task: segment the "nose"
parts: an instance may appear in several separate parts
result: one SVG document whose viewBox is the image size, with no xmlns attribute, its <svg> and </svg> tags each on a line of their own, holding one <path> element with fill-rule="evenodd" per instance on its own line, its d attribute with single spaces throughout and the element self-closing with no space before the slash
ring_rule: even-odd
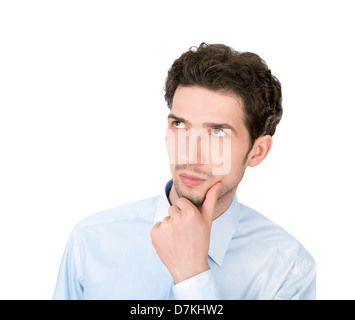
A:
<svg viewBox="0 0 355 320">
<path fill-rule="evenodd" d="M 197 130 L 195 129 L 190 129 L 188 130 L 180 130 L 176 131 L 168 130 L 166 136 L 166 144 L 168 151 L 170 164 L 187 164 L 193 166 L 198 166 L 209 163 L 210 145 L 208 130 L 204 129 Z"/>
<path fill-rule="evenodd" d="M 191 165 L 199 166 L 204 164 L 208 164 L 209 160 L 209 135 L 207 129 L 194 130 L 196 129 L 188 129 L 186 137 L 186 147 L 187 153 L 186 160 L 186 164 Z"/>
</svg>

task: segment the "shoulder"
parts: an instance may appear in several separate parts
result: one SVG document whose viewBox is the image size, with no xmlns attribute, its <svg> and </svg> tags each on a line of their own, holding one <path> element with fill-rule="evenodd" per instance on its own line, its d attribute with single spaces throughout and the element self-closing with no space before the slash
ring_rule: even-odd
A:
<svg viewBox="0 0 355 320">
<path fill-rule="evenodd" d="M 153 220 L 154 212 L 158 203 L 160 196 L 155 196 L 130 203 L 120 206 L 112 208 L 96 213 L 85 218 L 77 223 L 74 228 L 74 231 L 76 231 L 88 228 L 107 224 L 111 224 L 117 222 L 137 221 L 151 223 Z"/>
<path fill-rule="evenodd" d="M 293 267 L 301 271 L 310 267 L 315 267 L 315 261 L 311 255 L 300 242 L 285 230 L 257 211 L 240 203 L 240 212 L 239 231 L 241 235 L 249 237 L 262 248 L 267 248 L 272 250 L 279 255 L 288 260 L 293 261 Z"/>
</svg>

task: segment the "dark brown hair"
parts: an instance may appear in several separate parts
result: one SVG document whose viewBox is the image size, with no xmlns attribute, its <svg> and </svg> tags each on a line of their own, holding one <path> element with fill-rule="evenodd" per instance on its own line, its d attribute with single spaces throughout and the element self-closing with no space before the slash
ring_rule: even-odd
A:
<svg viewBox="0 0 355 320">
<path fill-rule="evenodd" d="M 227 46 L 220 44 L 210 44 L 203 43 L 198 47 L 193 47 L 175 60 L 171 68 L 169 69 L 165 84 L 165 99 L 171 110 L 174 93 L 178 86 L 200 86 L 212 90 L 220 92 L 231 92 L 242 98 L 244 111 L 244 122 L 249 132 L 251 145 L 251 149 L 256 139 L 264 135 L 273 135 L 282 116 L 282 102 L 281 85 L 277 78 L 272 75 L 270 70 L 265 62 L 257 54 L 249 52 L 239 52 Z"/>
</svg>

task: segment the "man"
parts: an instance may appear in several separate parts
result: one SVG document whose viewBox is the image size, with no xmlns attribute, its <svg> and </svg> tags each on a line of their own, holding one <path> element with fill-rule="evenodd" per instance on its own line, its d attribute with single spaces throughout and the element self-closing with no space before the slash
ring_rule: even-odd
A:
<svg viewBox="0 0 355 320">
<path fill-rule="evenodd" d="M 281 85 L 258 55 L 251 53 L 240 53 L 224 45 L 210 45 L 203 43 L 197 48 L 192 48 L 175 61 L 168 73 L 165 86 L 165 96 L 169 109 L 166 143 L 169 155 L 172 178 L 166 185 L 161 196 L 150 198 L 99 213 L 85 219 L 76 225 L 68 242 L 61 265 L 54 295 L 54 299 L 315 299 L 315 286 L 316 268 L 314 260 L 301 244 L 282 229 L 251 208 L 238 203 L 236 191 L 247 167 L 255 167 L 264 160 L 271 148 L 273 135 L 282 115 L 281 94 Z"/>
</svg>

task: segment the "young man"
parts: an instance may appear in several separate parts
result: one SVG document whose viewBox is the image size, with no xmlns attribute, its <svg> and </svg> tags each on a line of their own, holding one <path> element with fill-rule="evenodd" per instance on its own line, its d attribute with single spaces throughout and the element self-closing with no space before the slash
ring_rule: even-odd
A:
<svg viewBox="0 0 355 320">
<path fill-rule="evenodd" d="M 192 48 L 175 61 L 168 73 L 165 86 L 165 98 L 170 109 L 166 139 L 172 176 L 161 195 L 99 213 L 85 219 L 76 225 L 68 242 L 61 265 L 54 295 L 54 299 L 315 299 L 316 266 L 314 260 L 301 244 L 282 229 L 254 210 L 238 202 L 236 191 L 247 167 L 254 167 L 264 160 L 271 148 L 273 135 L 282 115 L 281 94 L 281 85 L 258 55 L 251 53 L 240 53 L 224 45 L 210 45 L 203 43 L 197 48 Z"/>
</svg>

